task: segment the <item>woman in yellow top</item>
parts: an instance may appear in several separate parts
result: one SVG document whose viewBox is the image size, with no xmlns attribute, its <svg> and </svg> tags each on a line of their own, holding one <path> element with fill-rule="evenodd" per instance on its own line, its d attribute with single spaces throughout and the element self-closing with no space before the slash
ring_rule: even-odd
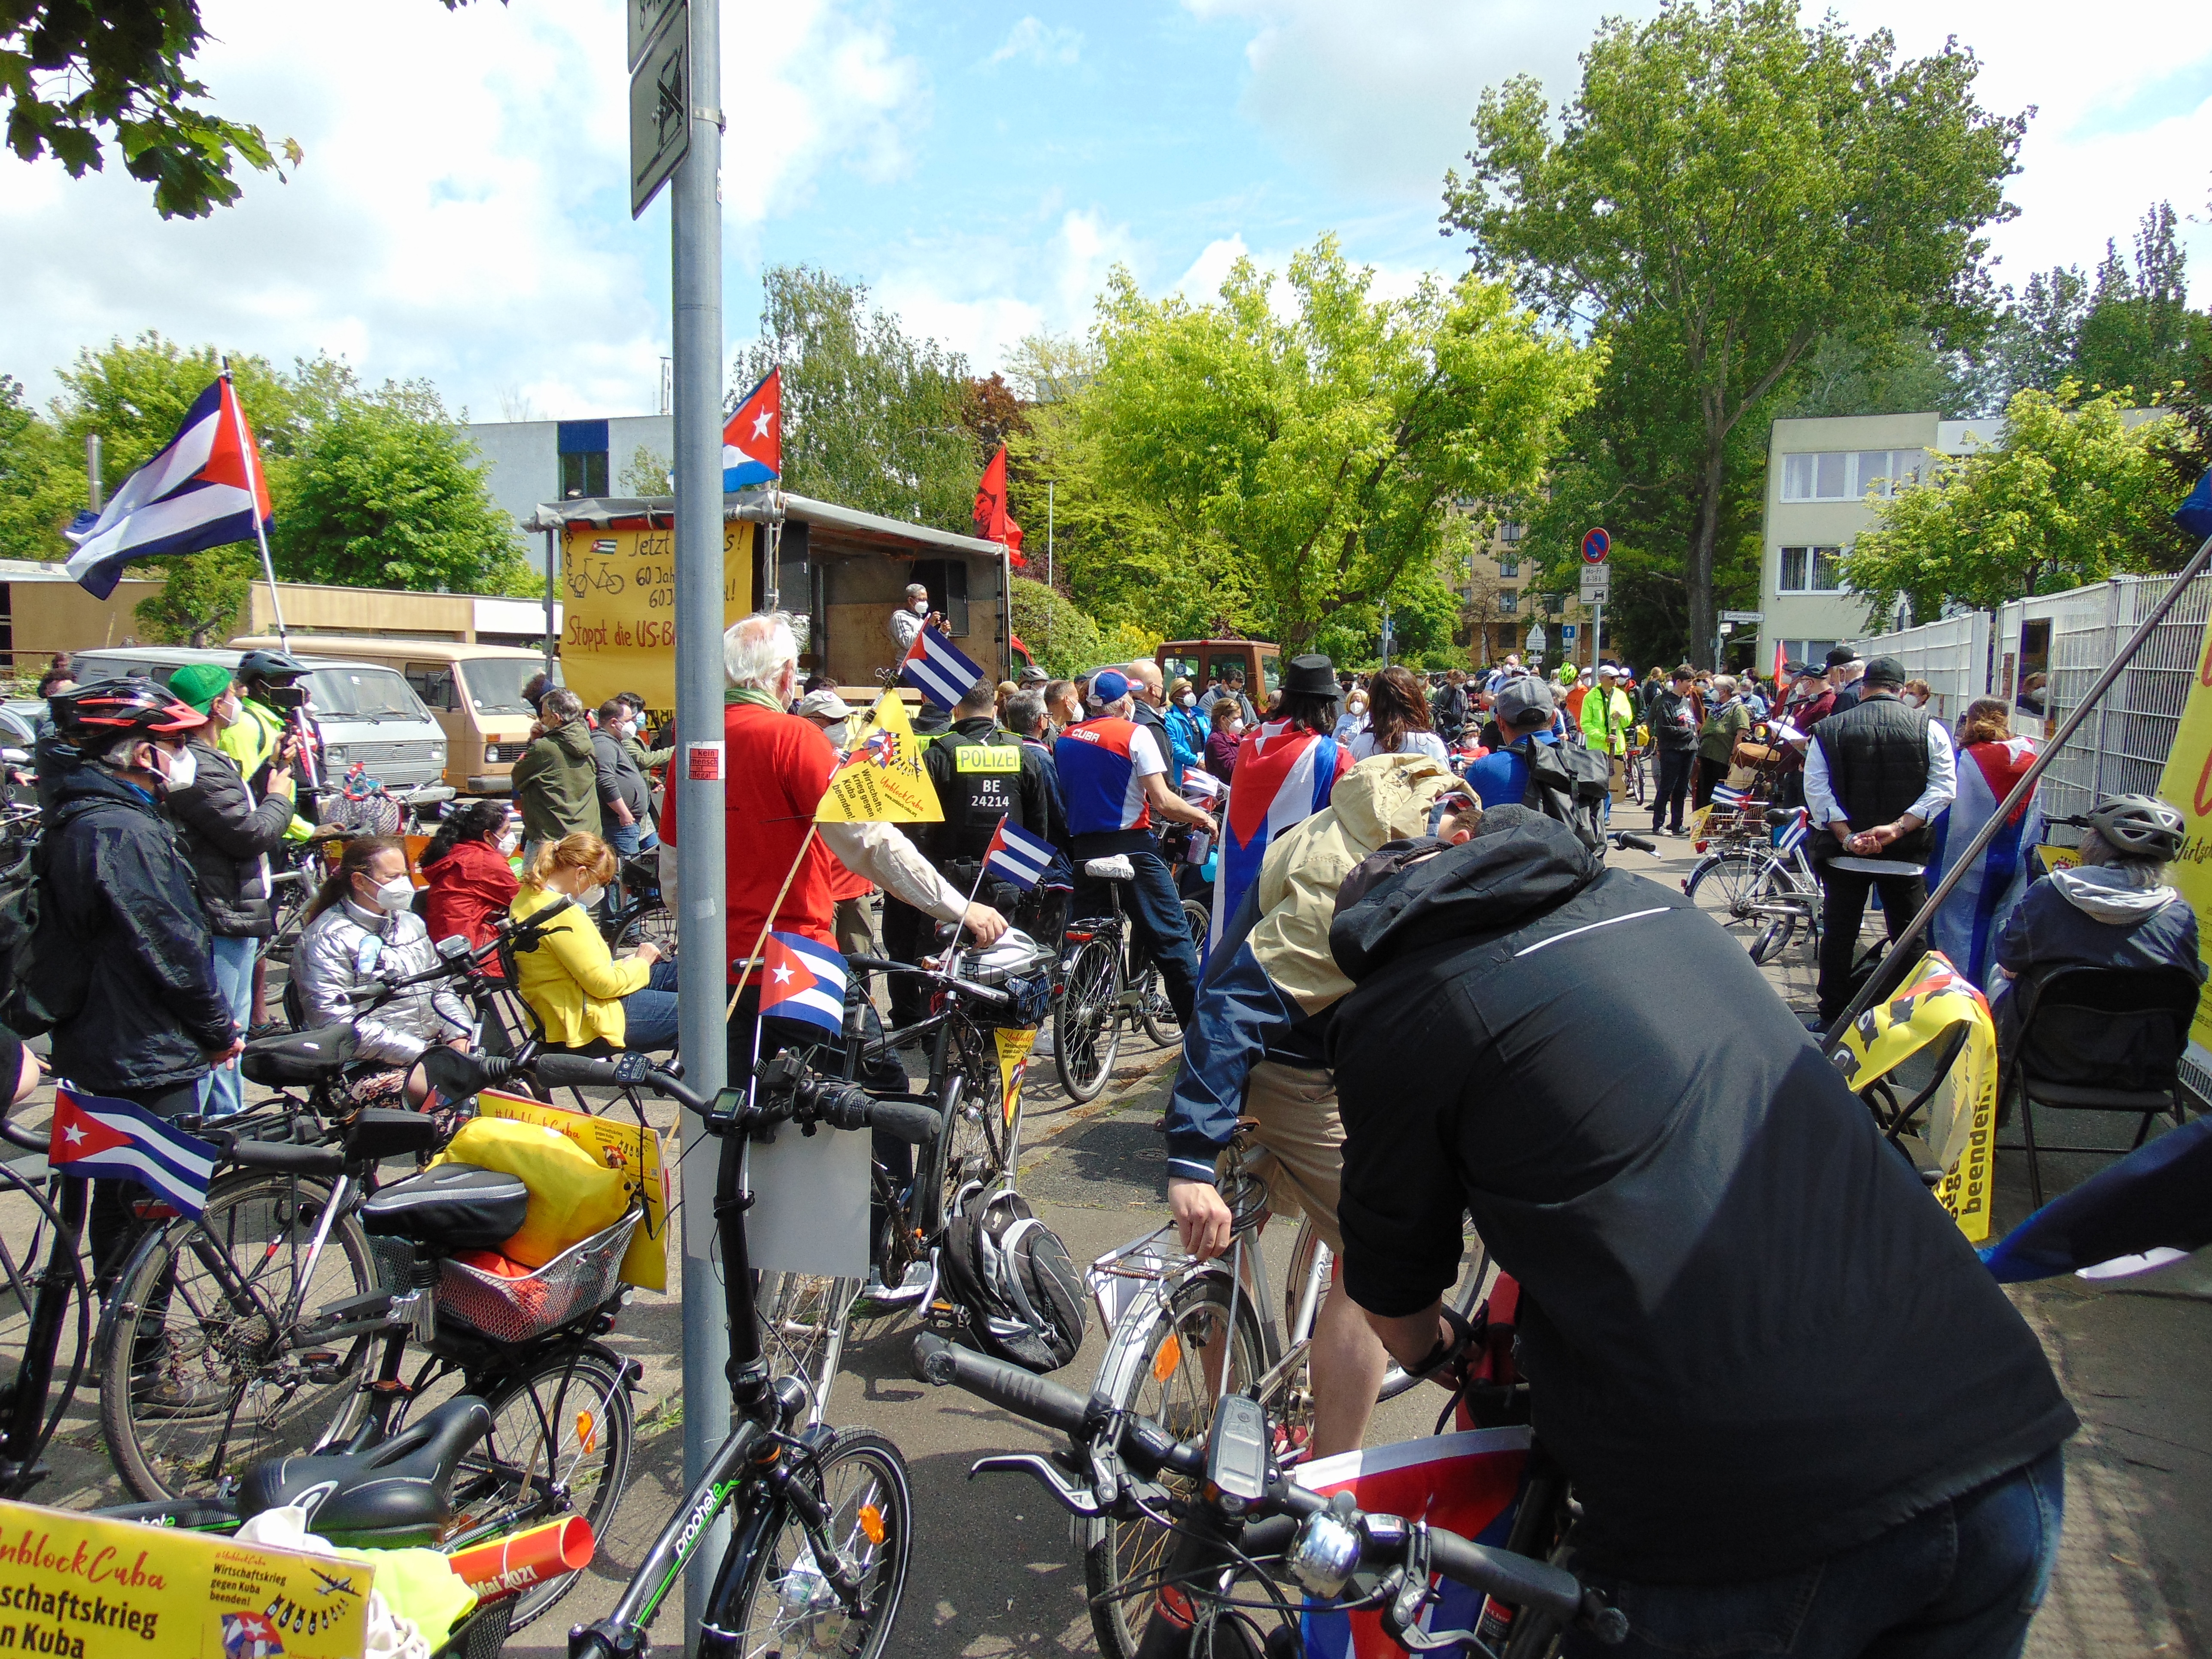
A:
<svg viewBox="0 0 2212 1659">
<path fill-rule="evenodd" d="M 648 941 L 624 959 L 613 957 L 590 912 L 617 874 L 617 856 L 600 837 L 580 831 L 539 848 L 509 908 L 518 923 L 566 896 L 576 905 L 547 925 L 536 950 L 516 952 L 520 993 L 542 1022 L 549 1048 L 605 1054 L 618 1048 L 653 1052 L 672 1048 L 677 1037 L 677 966 Z"/>
</svg>

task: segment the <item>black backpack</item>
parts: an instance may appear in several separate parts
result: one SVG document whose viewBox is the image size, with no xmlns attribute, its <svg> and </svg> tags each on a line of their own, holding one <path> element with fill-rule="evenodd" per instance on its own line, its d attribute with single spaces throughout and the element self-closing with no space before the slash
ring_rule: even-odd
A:
<svg viewBox="0 0 2212 1659">
<path fill-rule="evenodd" d="M 83 814 L 82 811 L 58 817 L 23 854 L 0 872 L 0 1023 L 22 1038 L 43 1035 L 81 1010 L 89 989 L 90 967 L 82 949 L 56 937 L 48 937 L 41 949 L 40 933 L 55 934 L 57 925 L 48 890 L 47 871 L 52 848 L 64 824 Z"/>
<path fill-rule="evenodd" d="M 1071 1362 L 1080 1347 L 1088 1321 L 1083 1284 L 1060 1239 L 1036 1218 L 1019 1194 L 1006 1187 L 987 1190 L 980 1181 L 961 1188 L 946 1228 L 942 1263 L 945 1279 L 954 1300 L 968 1313 L 970 1331 L 983 1352 L 1041 1375 L 1058 1370 Z"/>
<path fill-rule="evenodd" d="M 1521 756 L 1527 766 L 1528 778 L 1522 804 L 1569 826 L 1588 849 L 1602 860 L 1606 849 L 1603 812 L 1610 788 L 1610 763 L 1607 757 L 1578 744 L 1540 743 L 1532 736 L 1513 745 L 1512 751 Z"/>
</svg>

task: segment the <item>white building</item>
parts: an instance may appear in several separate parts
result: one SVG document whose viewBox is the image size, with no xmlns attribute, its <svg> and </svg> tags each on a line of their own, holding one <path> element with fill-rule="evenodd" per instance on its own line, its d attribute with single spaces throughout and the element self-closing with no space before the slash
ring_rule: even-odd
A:
<svg viewBox="0 0 2212 1659">
<path fill-rule="evenodd" d="M 623 477 L 641 448 L 665 462 L 673 454 L 672 416 L 665 414 L 585 420 L 473 423 L 465 432 L 477 448 L 493 498 L 520 524 L 530 519 L 541 503 L 617 495 L 658 495 L 668 490 L 665 479 L 649 480 L 642 489 L 624 488 Z"/>
</svg>

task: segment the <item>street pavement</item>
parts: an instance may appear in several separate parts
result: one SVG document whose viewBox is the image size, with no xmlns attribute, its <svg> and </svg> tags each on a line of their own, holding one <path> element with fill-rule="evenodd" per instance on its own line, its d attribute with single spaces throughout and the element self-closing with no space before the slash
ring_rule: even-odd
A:
<svg viewBox="0 0 2212 1659">
<path fill-rule="evenodd" d="M 2051 1592 L 2028 1642 L 2032 1659 L 2156 1653 L 2209 1656 L 2200 1609 L 2212 1592 L 2212 1252 L 2122 1288 L 2097 1288 L 2072 1279 L 2023 1289 L 2014 1297 L 2045 1344 L 2085 1425 L 2069 1447 L 2065 1542 Z M 882 1431 L 900 1445 L 913 1473 L 917 1521 L 914 1566 L 891 1653 L 921 1659 L 1095 1652 L 1067 1517 L 1022 1476 L 967 1479 L 969 1463 L 987 1452 L 1043 1448 L 1043 1432 L 954 1389 L 932 1389 L 911 1379 L 907 1358 L 917 1323 L 904 1316 L 857 1327 L 832 1399 L 831 1421 Z M 1159 1122 L 1172 1056 L 1138 1036 L 1126 1042 L 1115 1079 L 1095 1103 L 1076 1107 L 1059 1094 L 1048 1060 L 1030 1068 L 1020 1188 L 1080 1265 L 1167 1219 Z M 643 1364 L 638 1450 L 629 1491 L 593 1566 L 574 1593 L 505 1650 L 534 1657 L 565 1654 L 568 1626 L 607 1611 L 653 1535 L 681 1501 L 680 1298 L 639 1292 L 610 1343 Z M 42 1500 L 77 1508 L 122 1498 L 98 1433 L 96 1403 L 80 1399 L 62 1427 Z M 1421 1391 L 1379 1410 L 1370 1444 L 1429 1433 L 1435 1405 Z M 1688 842 L 1662 839 L 1660 858 L 1617 854 L 1616 866 L 1677 887 L 1696 857 Z M 1767 971 L 1778 993 L 1796 1007 L 1811 1006 L 1812 967 L 1802 944 Z M 1996 1222 L 2001 1230 L 2027 1212 L 2024 1170 L 2015 1152 L 1999 1156 Z M 1081 1389 L 1095 1373 L 1105 1345 L 1094 1313 L 1084 1350 L 1059 1378 Z M 679 1595 L 652 1632 L 659 1651 L 680 1652 L 684 1637 Z M 2046 1161 L 2046 1181 L 2063 1187 L 2098 1166 L 2088 1158 Z M 2127 1138 L 2127 1124 L 2090 1121 L 2081 1138 Z M 2085 1126 L 2054 1122 L 2051 1133 L 2072 1138 Z M 1685 1017 L 1694 1015 L 1695 988 L 1685 988 Z M 27 1105 L 23 1121 L 43 1122 L 45 1110 Z"/>
</svg>

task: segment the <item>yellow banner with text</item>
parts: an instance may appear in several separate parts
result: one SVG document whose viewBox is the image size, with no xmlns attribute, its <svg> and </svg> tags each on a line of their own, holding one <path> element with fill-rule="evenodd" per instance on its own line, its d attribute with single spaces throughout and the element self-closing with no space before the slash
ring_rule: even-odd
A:
<svg viewBox="0 0 2212 1659">
<path fill-rule="evenodd" d="M 652 709 L 668 710 L 674 706 L 675 535 L 672 526 L 600 530 L 578 524 L 564 529 L 561 592 L 565 617 L 561 656 L 566 684 L 592 707 L 627 690 L 642 695 Z M 738 520 L 725 522 L 723 541 L 723 628 L 747 615 L 752 607 L 753 524 Z"/>
<path fill-rule="evenodd" d="M 2198 920 L 2200 951 L 2212 963 L 2212 628 L 2209 628 L 2197 654 L 2196 669 L 2159 785 L 2159 796 L 2182 812 L 2187 832 L 2181 853 L 2170 863 L 2168 878 L 2191 904 Z M 2189 1037 L 2199 1063 L 2212 1063 L 2212 981 L 2201 996 Z"/>
</svg>

